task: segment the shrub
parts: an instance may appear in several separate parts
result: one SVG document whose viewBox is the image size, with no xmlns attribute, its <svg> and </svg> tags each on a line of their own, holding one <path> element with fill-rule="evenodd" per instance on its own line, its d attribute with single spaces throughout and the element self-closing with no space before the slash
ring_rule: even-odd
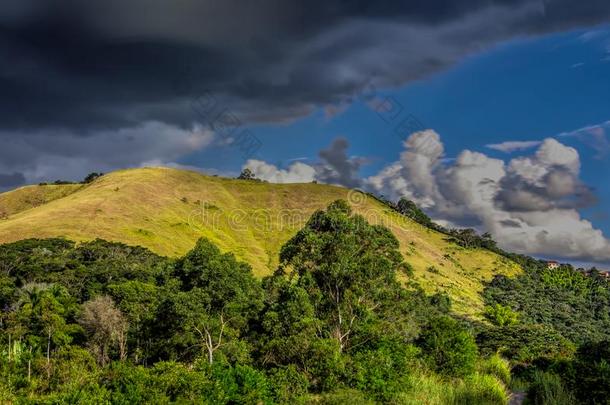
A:
<svg viewBox="0 0 610 405">
<path fill-rule="evenodd" d="M 610 341 L 605 341 L 585 344 L 579 348 L 573 361 L 567 361 L 556 363 L 553 370 L 556 374 L 560 375 L 563 381 L 574 393 L 579 400 L 583 402 L 594 403 L 606 403 L 610 395 Z"/>
<path fill-rule="evenodd" d="M 514 325 L 518 323 L 519 315 L 517 312 L 513 311 L 510 307 L 495 303 L 496 304 L 485 307 L 485 317 L 492 323 L 497 326 L 501 327 Z"/>
<path fill-rule="evenodd" d="M 422 349 L 423 354 L 432 368 L 438 372 L 443 374 L 455 376 L 461 376 L 473 373 L 477 356 L 477 347 L 473 336 L 466 328 L 457 321 L 447 316 L 442 316 L 433 319 L 424 330 L 419 340 L 419 344 Z"/>
<path fill-rule="evenodd" d="M 235 367 L 225 366 L 217 363 L 211 366 L 212 371 L 211 378 L 213 381 L 213 389 L 210 395 L 203 396 L 213 403 L 221 403 L 225 402 L 239 404 L 261 404 L 271 402 L 271 395 L 269 383 L 265 375 L 261 372 L 249 366 L 237 364 Z"/>
<path fill-rule="evenodd" d="M 205 373 L 198 370 L 192 370 L 187 366 L 183 364 L 175 362 L 158 362 L 152 368 L 151 373 L 154 379 L 154 385 L 172 401 L 181 402 L 195 402 L 199 399 L 207 395 L 210 389 L 213 384 Z"/>
<path fill-rule="evenodd" d="M 547 372 L 535 371 L 533 375 L 533 380 L 527 392 L 527 404 L 544 405 L 573 405 L 576 401 L 572 395 L 564 386 L 559 376 L 555 374 Z"/>
<path fill-rule="evenodd" d="M 543 325 L 523 325 L 519 324 L 511 326 L 489 328 L 481 332 L 477 337 L 481 351 L 486 354 L 499 353 L 509 359 L 528 363 L 539 358 L 568 358 L 572 356 L 575 350 L 574 344 L 563 337 L 557 331 L 550 327 Z"/>
<path fill-rule="evenodd" d="M 418 354 L 419 350 L 415 347 L 411 345 L 405 345 L 401 342 L 388 342 L 376 350 L 366 351 L 355 354 L 352 358 L 352 363 L 346 372 L 352 380 L 350 385 L 370 394 L 383 403 L 394 402 L 398 394 L 404 389 L 412 363 L 414 363 L 413 358 Z"/>
<path fill-rule="evenodd" d="M 429 297 L 430 304 L 437 308 L 442 313 L 448 313 L 451 311 L 452 303 L 451 297 L 445 292 L 438 292 L 433 295 Z"/>
<path fill-rule="evenodd" d="M 299 372 L 293 364 L 288 366 L 274 369 L 270 372 L 269 381 L 276 401 L 280 403 L 288 403 L 296 401 L 299 398 L 306 396 L 309 388 L 309 383 L 305 375 Z"/>
</svg>

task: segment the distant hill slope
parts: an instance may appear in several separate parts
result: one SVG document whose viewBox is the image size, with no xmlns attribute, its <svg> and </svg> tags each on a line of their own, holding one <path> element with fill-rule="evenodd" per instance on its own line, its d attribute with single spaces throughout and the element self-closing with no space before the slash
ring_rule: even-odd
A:
<svg viewBox="0 0 610 405">
<path fill-rule="evenodd" d="M 83 184 L 68 184 L 64 185 L 28 186 L 0 194 L 0 218 L 4 218 L 15 214 L 47 203 L 66 196 L 82 188 Z"/>
<path fill-rule="evenodd" d="M 453 297 L 456 311 L 477 317 L 483 306 L 479 294 L 482 289 L 482 281 L 491 279 L 494 274 L 516 274 L 522 270 L 517 265 L 505 258 L 483 249 L 466 249 L 445 240 L 446 236 L 403 217 L 373 198 L 339 187 L 317 184 L 276 184 L 211 177 L 194 172 L 163 168 L 145 168 L 119 171 L 108 174 L 87 185 L 29 186 L 0 195 L 0 212 L 6 213 L 0 221 L 0 243 L 30 238 L 63 237 L 78 241 L 98 238 L 146 247 L 159 254 L 177 256 L 191 249 L 198 238 L 206 236 L 224 250 L 234 252 L 237 257 L 251 264 L 256 275 L 261 276 L 271 273 L 276 267 L 280 248 L 308 219 L 315 210 L 323 208 L 336 199 L 346 199 L 357 213 L 364 215 L 371 222 L 387 225 L 400 241 L 405 260 L 412 265 L 416 278 L 428 292 L 445 291 Z"/>
</svg>

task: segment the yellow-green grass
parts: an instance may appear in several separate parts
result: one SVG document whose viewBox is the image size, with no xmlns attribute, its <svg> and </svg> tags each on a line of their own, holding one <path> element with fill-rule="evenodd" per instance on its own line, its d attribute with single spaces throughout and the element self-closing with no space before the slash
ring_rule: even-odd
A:
<svg viewBox="0 0 610 405">
<path fill-rule="evenodd" d="M 280 247 L 300 229 L 315 210 L 323 208 L 336 199 L 347 199 L 355 212 L 361 214 L 371 222 L 388 226 L 400 241 L 400 250 L 414 269 L 415 278 L 427 292 L 446 291 L 454 300 L 454 310 L 477 318 L 482 311 L 481 291 L 485 282 L 496 274 L 512 275 L 522 271 L 516 264 L 487 250 L 462 248 L 446 240 L 446 236 L 403 217 L 373 198 L 340 187 L 317 184 L 277 184 L 212 177 L 193 172 L 166 168 L 144 168 L 119 171 L 108 174 L 85 186 L 30 186 L 13 192 L 35 195 L 50 193 L 39 189 L 57 188 L 53 195 L 61 198 L 49 198 L 46 203 L 13 208 L 9 217 L 0 221 L 0 242 L 9 242 L 27 238 L 62 237 L 77 241 L 83 241 L 98 238 L 146 247 L 162 255 L 179 256 L 191 249 L 198 238 L 207 237 L 225 251 L 231 251 L 239 258 L 251 264 L 257 277 L 269 274 L 276 268 Z M 0 194 L 0 211 L 15 205 L 7 194 Z"/>
<path fill-rule="evenodd" d="M 0 218 L 5 219 L 10 216 L 23 211 L 45 204 L 49 202 L 66 196 L 82 188 L 83 184 L 67 184 L 65 185 L 26 186 L 18 189 L 0 194 Z"/>
</svg>

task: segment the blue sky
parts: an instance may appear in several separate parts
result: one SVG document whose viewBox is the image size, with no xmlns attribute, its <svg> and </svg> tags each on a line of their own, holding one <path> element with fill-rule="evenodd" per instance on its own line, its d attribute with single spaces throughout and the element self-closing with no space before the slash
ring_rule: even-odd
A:
<svg viewBox="0 0 610 405">
<path fill-rule="evenodd" d="M 580 214 L 608 237 L 610 233 L 610 185 L 606 178 L 610 172 L 610 151 L 602 145 L 603 150 L 596 150 L 588 138 L 560 135 L 587 127 L 602 124 L 610 120 L 610 33 L 607 26 L 533 38 L 520 38 L 468 57 L 452 68 L 427 78 L 396 89 L 384 89 L 378 96 L 388 97 L 402 109 L 401 116 L 414 116 L 424 127 L 433 129 L 441 136 L 447 160 L 453 158 L 466 149 L 481 152 L 490 157 L 507 161 L 513 157 L 535 154 L 536 148 L 509 153 L 490 149 L 485 145 L 513 141 L 539 141 L 552 137 L 577 150 L 581 161 L 580 179 L 593 190 L 598 202 L 579 209 Z M 395 124 L 387 122 L 361 100 L 348 105 L 345 110 L 329 116 L 321 108 L 304 118 L 285 124 L 249 127 L 263 143 L 255 158 L 285 169 L 296 159 L 314 166 L 319 160 L 318 153 L 339 136 L 349 140 L 349 155 L 366 158 L 366 164 L 360 166 L 359 174 L 364 177 L 373 175 L 390 163 L 397 160 L 403 150 L 402 141 L 394 132 Z M 226 173 L 238 173 L 245 161 L 232 147 L 210 148 L 185 159 L 180 163 L 216 169 Z"/>
</svg>

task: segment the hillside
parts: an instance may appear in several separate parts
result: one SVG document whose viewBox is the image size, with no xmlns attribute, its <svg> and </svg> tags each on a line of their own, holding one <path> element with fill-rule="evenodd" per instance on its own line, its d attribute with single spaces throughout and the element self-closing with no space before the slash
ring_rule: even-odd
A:
<svg viewBox="0 0 610 405">
<path fill-rule="evenodd" d="M 494 274 L 517 274 L 520 267 L 502 257 L 483 249 L 466 249 L 445 240 L 445 235 L 435 232 L 401 216 L 374 199 L 343 188 L 318 184 L 272 184 L 205 176 L 198 173 L 165 168 L 146 168 L 120 171 L 108 174 L 88 185 L 30 186 L 0 195 L 0 212 L 6 213 L 0 221 L 0 243 L 29 238 L 63 237 L 78 241 L 98 238 L 144 246 L 159 254 L 173 256 L 181 255 L 191 249 L 198 238 L 206 236 L 223 250 L 234 252 L 237 257 L 251 264 L 257 277 L 270 274 L 277 264 L 279 249 L 307 220 L 314 211 L 337 199 L 346 199 L 357 213 L 364 215 L 370 222 L 387 225 L 400 241 L 402 254 L 413 267 L 416 278 L 428 292 L 445 290 L 454 298 L 456 311 L 473 316 L 480 314 L 482 303 L 479 293 L 482 289 L 482 281 L 491 279 Z"/>
<path fill-rule="evenodd" d="M 67 184 L 63 185 L 27 186 L 18 189 L 0 194 L 0 219 L 47 203 L 66 196 L 82 188 L 83 184 Z"/>
</svg>

